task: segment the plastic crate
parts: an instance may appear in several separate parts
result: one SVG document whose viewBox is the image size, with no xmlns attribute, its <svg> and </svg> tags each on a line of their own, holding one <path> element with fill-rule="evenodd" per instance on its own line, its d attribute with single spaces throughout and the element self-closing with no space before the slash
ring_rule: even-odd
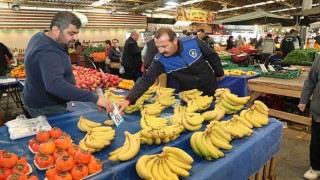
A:
<svg viewBox="0 0 320 180">
<path fill-rule="evenodd" d="M 296 77 L 300 76 L 301 72 L 300 70 L 295 70 L 297 71 L 291 71 L 291 72 L 284 75 L 270 74 L 268 74 L 272 72 L 265 73 L 261 73 L 261 76 L 266 77 L 276 78 L 285 79 L 292 79 Z"/>
</svg>

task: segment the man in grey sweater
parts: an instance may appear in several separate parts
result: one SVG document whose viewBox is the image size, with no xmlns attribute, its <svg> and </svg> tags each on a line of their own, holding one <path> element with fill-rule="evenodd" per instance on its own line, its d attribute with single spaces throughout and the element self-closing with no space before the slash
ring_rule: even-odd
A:
<svg viewBox="0 0 320 180">
<path fill-rule="evenodd" d="M 310 153 L 310 162 L 311 168 L 303 175 L 307 179 L 317 179 L 320 175 L 320 119 L 320 82 L 319 84 L 320 76 L 320 59 L 316 59 L 313 64 L 306 80 L 305 80 L 300 99 L 300 102 L 298 106 L 301 111 L 304 111 L 311 97 L 310 106 L 310 112 L 312 116 L 311 134 Z"/>
</svg>

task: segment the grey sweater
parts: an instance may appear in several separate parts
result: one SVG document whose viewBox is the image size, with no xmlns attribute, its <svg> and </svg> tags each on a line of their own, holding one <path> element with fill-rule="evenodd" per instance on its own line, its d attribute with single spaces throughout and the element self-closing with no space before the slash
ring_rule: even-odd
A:
<svg viewBox="0 0 320 180">
<path fill-rule="evenodd" d="M 307 104 L 310 99 L 311 95 L 312 97 L 310 104 L 310 112 L 316 122 L 320 122 L 320 85 L 319 81 L 320 77 L 320 58 L 319 58 L 314 61 L 310 71 L 307 78 L 304 83 L 304 86 L 302 90 L 300 100 L 300 104 Z"/>
</svg>

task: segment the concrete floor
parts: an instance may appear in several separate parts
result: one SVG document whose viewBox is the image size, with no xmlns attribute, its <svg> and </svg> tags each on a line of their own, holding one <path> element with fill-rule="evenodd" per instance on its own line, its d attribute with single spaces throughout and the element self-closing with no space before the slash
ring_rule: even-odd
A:
<svg viewBox="0 0 320 180">
<path fill-rule="evenodd" d="M 296 124 L 287 123 L 291 125 L 287 128 L 283 128 L 283 132 L 282 143 L 280 152 L 276 156 L 276 164 L 277 180 L 304 180 L 303 175 L 305 171 L 309 169 L 309 151 L 310 135 L 307 131 L 307 127 Z M 9 102 L 8 120 L 15 119 L 17 115 L 23 114 L 23 112 L 19 107 L 18 109 L 10 97 Z M 0 107 L 5 108 L 6 97 L 1 97 Z M 0 111 L 0 114 L 5 114 Z M 286 124 L 286 122 L 283 123 Z"/>
</svg>

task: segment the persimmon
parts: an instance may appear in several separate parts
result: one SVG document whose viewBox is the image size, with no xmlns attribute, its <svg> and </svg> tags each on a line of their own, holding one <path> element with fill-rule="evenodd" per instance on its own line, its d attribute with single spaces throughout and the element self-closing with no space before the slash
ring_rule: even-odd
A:
<svg viewBox="0 0 320 180">
<path fill-rule="evenodd" d="M 45 142 L 42 142 L 39 146 L 39 152 L 41 152 L 43 154 L 49 154 L 47 155 L 53 154 L 56 148 L 55 142 L 53 140 L 49 140 Z"/>
<path fill-rule="evenodd" d="M 12 171 L 13 173 L 20 172 L 24 174 L 28 174 L 30 170 L 30 167 L 26 164 L 17 163 L 13 168 Z"/>
<path fill-rule="evenodd" d="M 60 171 L 68 171 L 72 169 L 75 164 L 75 162 L 73 158 L 69 155 L 66 155 L 59 157 L 56 161 L 55 165 L 57 170 Z"/>
<path fill-rule="evenodd" d="M 38 158 L 36 162 L 38 167 L 41 168 L 47 168 L 53 165 L 54 165 L 54 160 L 52 156 L 50 155 L 42 154 L 44 155 L 42 155 Z"/>
<path fill-rule="evenodd" d="M 28 175 L 28 180 L 38 180 L 38 177 L 34 175 L 30 175 L 29 177 Z"/>
<path fill-rule="evenodd" d="M 31 138 L 33 139 L 30 139 L 28 143 L 30 148 L 31 146 L 32 148 L 32 146 L 37 140 L 35 138 Z"/>
<path fill-rule="evenodd" d="M 53 154 L 52 155 L 55 161 L 61 156 L 66 155 L 68 155 L 68 152 L 66 150 L 62 149 L 56 148 Z"/>
<path fill-rule="evenodd" d="M 8 176 L 6 180 L 28 180 L 28 179 L 27 175 L 24 174 L 20 172 L 14 172 L 16 173 L 12 173 L 12 174 Z"/>
<path fill-rule="evenodd" d="M 12 174 L 12 170 L 8 168 L 6 168 L 0 167 L 0 180 L 6 180 L 8 176 Z"/>
<path fill-rule="evenodd" d="M 34 156 L 34 160 L 36 163 L 43 154 L 39 152 L 40 153 L 36 153 L 36 155 Z"/>
<path fill-rule="evenodd" d="M 84 150 L 80 149 L 76 152 L 75 157 L 75 161 L 79 164 L 88 164 L 90 160 L 92 155 L 91 154 L 88 150 Z"/>
<path fill-rule="evenodd" d="M 50 134 L 49 131 L 41 130 L 43 131 L 39 131 L 36 135 L 36 139 L 41 142 L 45 142 L 46 141 L 50 138 Z"/>
<path fill-rule="evenodd" d="M 55 173 L 54 180 L 72 180 L 72 177 L 71 173 L 70 173 L 66 171 L 60 171 L 62 172 L 58 172 L 56 175 Z"/>
<path fill-rule="evenodd" d="M 53 127 L 50 131 L 50 136 L 56 139 L 59 138 L 62 134 L 62 130 L 61 129 L 57 127 Z"/>
<path fill-rule="evenodd" d="M 56 146 L 58 148 L 63 149 L 67 149 L 71 146 L 72 142 L 70 135 L 69 135 L 65 133 L 63 133 L 59 138 L 55 140 Z"/>
<path fill-rule="evenodd" d="M 32 145 L 31 148 L 33 152 L 39 152 L 39 148 L 41 143 L 39 141 L 35 141 Z"/>
<path fill-rule="evenodd" d="M 23 157 L 18 157 L 17 165 L 18 163 L 23 164 L 27 164 L 28 163 L 26 157 L 25 157 L 21 156 Z"/>
<path fill-rule="evenodd" d="M 103 166 L 99 159 L 97 159 L 93 156 L 92 156 L 89 163 L 87 165 L 89 173 L 90 174 L 92 174 L 100 171 L 101 169 L 102 171 Z"/>
<path fill-rule="evenodd" d="M 55 176 L 58 172 L 56 168 L 54 167 L 52 167 L 48 169 L 45 174 L 47 179 L 50 180 L 54 180 Z"/>
<path fill-rule="evenodd" d="M 80 148 L 79 146 L 73 143 L 71 145 L 67 150 L 68 154 L 72 157 L 74 158 L 76 153 Z"/>
<path fill-rule="evenodd" d="M 18 161 L 18 156 L 15 154 L 8 151 L 4 151 L 2 155 L 2 158 L 0 160 L 0 166 L 3 167 L 8 168 L 12 168 Z"/>
<path fill-rule="evenodd" d="M 73 179 L 78 180 L 85 178 L 87 175 L 88 177 L 88 167 L 86 165 L 82 164 L 78 164 L 74 166 L 71 171 L 71 176 L 72 174 Z"/>
</svg>

